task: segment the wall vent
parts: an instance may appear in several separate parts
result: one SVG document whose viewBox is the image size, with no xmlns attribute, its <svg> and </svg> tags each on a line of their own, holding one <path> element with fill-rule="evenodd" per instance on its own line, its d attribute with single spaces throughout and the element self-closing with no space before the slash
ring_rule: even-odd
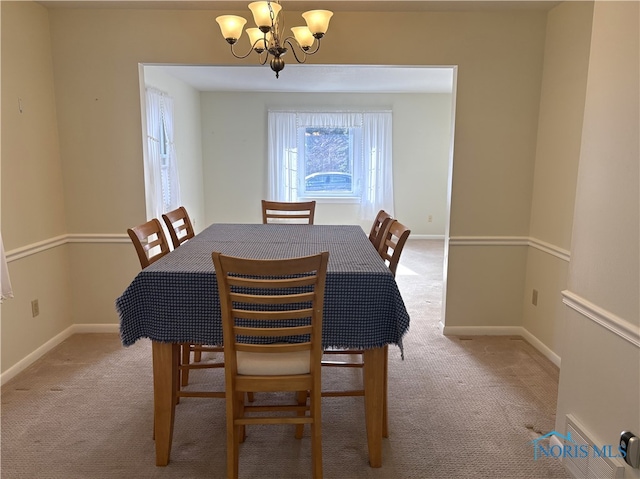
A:
<svg viewBox="0 0 640 479">
<path fill-rule="evenodd" d="M 617 464 L 614 459 L 607 457 L 597 455 L 594 451 L 594 443 L 590 439 L 584 427 L 571 415 L 566 415 L 566 427 L 567 435 L 573 440 L 572 444 L 565 439 L 562 444 L 571 448 L 584 446 L 588 449 L 588 453 L 587 457 L 563 457 L 563 463 L 571 475 L 577 479 L 620 479 L 624 478 L 624 466 Z M 614 454 L 617 450 L 617 441 L 612 445 Z M 598 443 L 597 448 L 604 447 Z"/>
</svg>

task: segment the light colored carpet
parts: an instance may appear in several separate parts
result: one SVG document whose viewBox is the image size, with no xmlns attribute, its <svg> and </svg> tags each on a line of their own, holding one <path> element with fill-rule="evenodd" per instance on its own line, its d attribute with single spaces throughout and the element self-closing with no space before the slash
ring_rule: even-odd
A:
<svg viewBox="0 0 640 479">
<path fill-rule="evenodd" d="M 562 465 L 556 459 L 542 458 L 534 462 L 531 440 L 554 429 L 558 375 L 558 369 L 522 339 L 505 337 L 444 338 L 438 328 L 442 295 L 442 241 L 416 240 L 406 245 L 397 279 L 411 317 L 411 328 L 405 339 L 405 361 L 401 360 L 398 348 L 390 348 L 389 383 L 390 438 L 383 440 L 383 468 L 373 469 L 368 466 L 362 398 L 323 398 L 323 452 L 325 478 L 569 478 Z M 1 475 L 2 479 L 199 478 L 222 478 L 225 472 L 224 401 L 220 399 L 183 398 L 177 408 L 171 462 L 166 468 L 155 467 L 152 434 L 152 377 L 149 340 L 140 341 L 130 348 L 122 348 L 117 335 L 107 334 L 74 335 L 2 388 L 1 435 Z M 250 428 L 240 453 L 240 478 L 310 478 L 310 441 L 307 434 L 301 441 L 294 438 L 292 426 L 267 426 Z M 323 375 L 326 387 L 338 387 L 340 381 L 358 382 L 360 371 L 330 369 Z M 193 387 L 204 382 L 222 384 L 221 370 L 192 372 Z"/>
</svg>

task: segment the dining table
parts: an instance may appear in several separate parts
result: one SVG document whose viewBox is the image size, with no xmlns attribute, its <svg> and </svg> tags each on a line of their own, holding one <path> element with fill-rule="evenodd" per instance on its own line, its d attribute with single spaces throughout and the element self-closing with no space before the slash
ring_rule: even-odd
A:
<svg viewBox="0 0 640 479">
<path fill-rule="evenodd" d="M 216 279 L 211 253 L 217 251 L 227 255 L 257 259 L 280 259 L 311 255 L 325 251 L 329 252 L 323 315 L 322 340 L 324 348 L 363 349 L 363 381 L 368 454 L 370 467 L 382 467 L 383 402 L 386 392 L 384 373 L 386 366 L 386 348 L 390 345 L 402 346 L 402 338 L 408 332 L 410 319 L 395 279 L 361 227 L 356 225 L 240 224 L 214 223 L 154 263 L 139 272 L 115 303 L 120 319 L 120 333 L 123 346 L 129 346 L 146 337 L 152 341 L 154 405 L 154 429 L 156 466 L 165 466 L 169 463 L 173 433 L 180 348 L 181 343 L 223 345 L 220 305 Z"/>
</svg>

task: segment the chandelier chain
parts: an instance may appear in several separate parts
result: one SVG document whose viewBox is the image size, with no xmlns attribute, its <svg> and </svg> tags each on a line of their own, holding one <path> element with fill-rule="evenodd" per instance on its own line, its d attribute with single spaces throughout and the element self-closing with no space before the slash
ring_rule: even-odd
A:
<svg viewBox="0 0 640 479">
<path fill-rule="evenodd" d="M 274 42 L 276 47 L 280 46 L 280 42 L 278 36 L 276 21 L 276 17 L 272 6 L 270 1 L 268 1 L 267 4 L 269 9 L 269 13 L 271 21 L 272 28 L 271 30 L 272 38 Z M 265 46 L 266 44 L 266 32 L 265 34 Z"/>
</svg>

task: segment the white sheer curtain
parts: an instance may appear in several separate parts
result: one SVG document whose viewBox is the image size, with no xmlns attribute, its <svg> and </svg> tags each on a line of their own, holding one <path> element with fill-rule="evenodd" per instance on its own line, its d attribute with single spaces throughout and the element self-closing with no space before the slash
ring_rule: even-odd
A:
<svg viewBox="0 0 640 479">
<path fill-rule="evenodd" d="M 291 163 L 297 163 L 297 125 L 296 113 L 268 111 L 268 146 L 269 150 L 268 159 L 268 200 L 275 201 L 297 201 L 297 185 L 291 183 L 295 180 L 291 176 L 290 169 Z"/>
<path fill-rule="evenodd" d="M 163 195 L 165 212 L 178 208 L 181 204 L 180 186 L 177 166 L 177 162 L 174 138 L 174 103 L 172 98 L 168 96 L 163 96 L 163 104 L 164 108 L 162 117 L 164 122 L 165 130 L 166 152 L 165 181 L 163 189 Z"/>
<path fill-rule="evenodd" d="M 392 154 L 392 112 L 367 112 L 363 114 L 364 173 L 364 182 L 360 205 L 360 216 L 362 220 L 374 218 L 382 208 L 394 217 Z"/>
<path fill-rule="evenodd" d="M 145 185 L 147 208 L 152 217 L 158 218 L 164 213 L 180 206 L 180 200 L 179 181 L 176 162 L 173 127 L 173 102 L 170 97 L 156 89 L 147 87 L 146 93 L 147 141 L 147 156 L 145 166 Z"/>
<path fill-rule="evenodd" d="M 362 158 L 353 160 L 361 162 L 362 179 L 360 177 L 360 219 L 367 220 L 374 218 L 381 208 L 394 215 L 392 163 L 392 115 L 391 111 L 371 112 L 302 112 L 268 111 L 268 136 L 269 152 L 268 185 L 269 199 L 279 201 L 297 201 L 297 182 L 294 177 L 298 165 L 291 166 L 297 162 L 298 128 L 309 127 L 336 128 L 362 128 Z"/>
<path fill-rule="evenodd" d="M 1 234 L 0 235 L 0 303 L 6 299 L 13 298 L 13 293 L 9 275 L 7 263 Z"/>
</svg>

